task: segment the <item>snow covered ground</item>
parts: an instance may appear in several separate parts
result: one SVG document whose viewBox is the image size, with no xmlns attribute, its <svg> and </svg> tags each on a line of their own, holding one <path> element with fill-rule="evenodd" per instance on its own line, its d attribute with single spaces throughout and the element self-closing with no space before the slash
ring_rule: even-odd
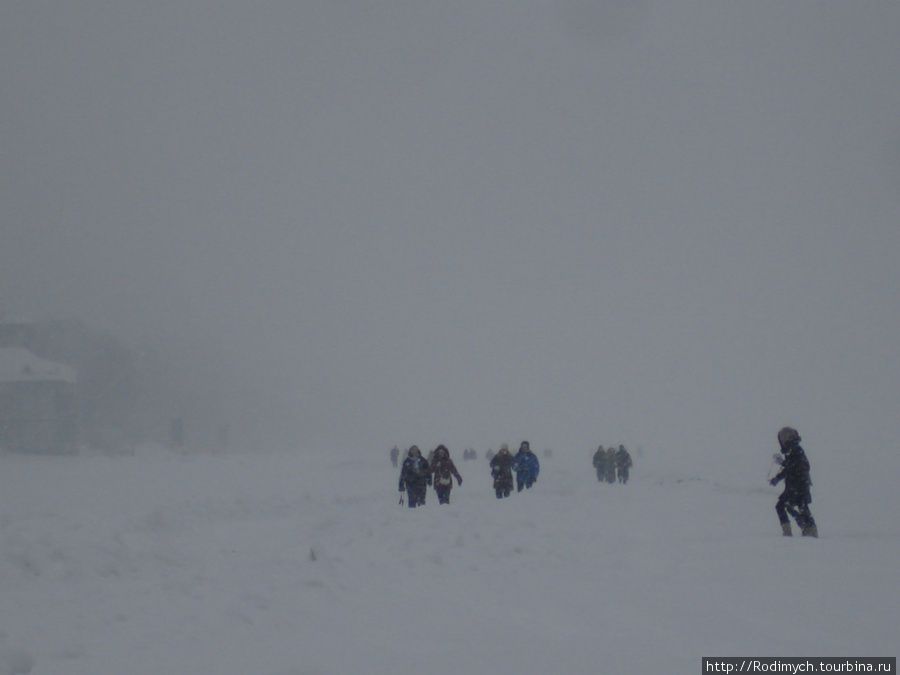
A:
<svg viewBox="0 0 900 675">
<path fill-rule="evenodd" d="M 598 484 L 590 468 L 590 449 L 542 458 L 542 472 L 534 490 L 496 501 L 485 460 L 461 462 L 461 449 L 451 450 L 465 481 L 453 490 L 451 506 L 439 506 L 431 490 L 425 509 L 398 506 L 397 474 L 384 451 L 180 457 L 150 446 L 131 457 L 50 457 L 0 456 L 0 673 L 27 672 L 51 675 L 309 675 L 371 673 L 699 673 L 701 656 L 897 656 L 900 639 L 900 525 L 891 469 L 849 494 L 850 477 L 818 470 L 816 448 L 808 448 L 815 481 L 813 511 L 819 522 L 820 539 L 782 538 L 773 509 L 778 490 L 765 484 L 765 460 L 758 475 L 730 482 L 687 469 L 680 474 L 649 456 L 635 458 L 632 482 L 626 486 Z"/>
</svg>

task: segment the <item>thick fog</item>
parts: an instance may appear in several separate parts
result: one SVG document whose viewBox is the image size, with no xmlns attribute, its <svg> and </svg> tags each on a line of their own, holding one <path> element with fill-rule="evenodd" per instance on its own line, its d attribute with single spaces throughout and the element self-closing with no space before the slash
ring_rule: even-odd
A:
<svg viewBox="0 0 900 675">
<path fill-rule="evenodd" d="M 900 4 L 893 1 L 775 1 L 498 0 L 298 2 L 32 2 L 0 5 L 0 308 L 46 316 L 72 316 L 137 342 L 150 341 L 180 354 L 182 373 L 229 403 L 236 424 L 264 419 L 275 437 L 309 450 L 356 446 L 386 452 L 394 443 L 482 448 L 529 439 L 533 447 L 584 451 L 612 443 L 695 460 L 766 463 L 780 425 L 799 427 L 810 452 L 886 454 L 900 435 L 900 39 Z"/>
</svg>

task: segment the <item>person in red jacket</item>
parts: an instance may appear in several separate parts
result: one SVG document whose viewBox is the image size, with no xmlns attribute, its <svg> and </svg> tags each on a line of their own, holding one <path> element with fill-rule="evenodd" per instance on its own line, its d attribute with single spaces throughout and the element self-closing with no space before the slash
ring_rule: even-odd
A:
<svg viewBox="0 0 900 675">
<path fill-rule="evenodd" d="M 433 475 L 433 485 L 438 497 L 440 504 L 449 504 L 450 494 L 452 487 L 452 477 L 456 477 L 459 485 L 462 485 L 462 479 L 452 459 L 450 458 L 448 449 L 443 445 L 439 445 L 434 452 L 431 467 L 431 472 Z"/>
</svg>

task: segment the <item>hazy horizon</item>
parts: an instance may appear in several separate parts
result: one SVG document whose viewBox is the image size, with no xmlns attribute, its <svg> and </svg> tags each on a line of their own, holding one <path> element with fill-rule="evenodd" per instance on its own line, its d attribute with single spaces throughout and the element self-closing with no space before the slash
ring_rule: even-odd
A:
<svg viewBox="0 0 900 675">
<path fill-rule="evenodd" d="M 663 2 L 625 0 L 291 3 L 85 2 L 4 3 L 0 15 L 0 308 L 49 316 L 72 316 L 124 336 L 171 346 L 191 369 L 197 345 L 217 345 L 212 359 L 255 394 L 232 407 L 282 420 L 274 435 L 306 448 L 447 444 L 457 450 L 530 440 L 534 448 L 583 449 L 619 442 L 712 463 L 774 450 L 776 429 L 791 423 L 819 456 L 852 451 L 887 458 L 900 431 L 898 321 L 900 230 L 900 6 L 895 2 Z"/>
</svg>

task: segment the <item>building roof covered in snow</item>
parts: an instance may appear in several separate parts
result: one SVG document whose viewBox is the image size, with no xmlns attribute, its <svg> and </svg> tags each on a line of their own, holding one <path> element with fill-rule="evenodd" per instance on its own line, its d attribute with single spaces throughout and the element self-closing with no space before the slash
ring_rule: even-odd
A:
<svg viewBox="0 0 900 675">
<path fill-rule="evenodd" d="M 20 347 L 0 347 L 0 383 L 13 382 L 62 381 L 75 384 L 76 376 L 74 368 L 38 357 L 28 350 Z"/>
</svg>

